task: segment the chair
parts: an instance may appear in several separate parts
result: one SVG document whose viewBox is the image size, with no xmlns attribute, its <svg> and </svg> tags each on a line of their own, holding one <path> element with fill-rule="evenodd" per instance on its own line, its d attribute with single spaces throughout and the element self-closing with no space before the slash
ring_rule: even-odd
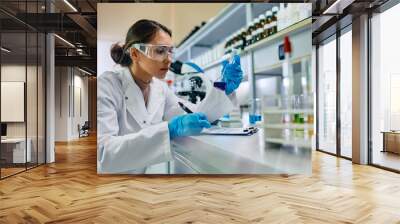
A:
<svg viewBox="0 0 400 224">
<path fill-rule="evenodd" d="M 89 121 L 85 121 L 85 122 L 81 127 L 78 123 L 78 126 L 79 138 L 82 137 L 87 137 L 89 135 L 89 131 L 90 127 Z"/>
</svg>

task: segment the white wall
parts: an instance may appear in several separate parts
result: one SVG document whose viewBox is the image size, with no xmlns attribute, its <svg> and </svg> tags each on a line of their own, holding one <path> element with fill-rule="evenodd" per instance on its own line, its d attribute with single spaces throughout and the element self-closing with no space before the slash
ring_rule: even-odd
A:
<svg viewBox="0 0 400 224">
<path fill-rule="evenodd" d="M 11 81 L 26 82 L 25 78 L 26 74 L 26 70 L 27 68 L 29 74 L 33 69 L 34 68 L 31 66 L 25 67 L 25 63 L 24 65 L 12 64 L 8 64 L 10 65 L 2 65 L 1 68 L 1 81 Z M 7 136 L 10 137 L 24 137 L 25 135 L 25 126 L 26 126 L 25 122 L 9 122 L 7 126 Z M 7 110 L 7 108 L 1 108 L 1 110 Z"/>
<path fill-rule="evenodd" d="M 37 153 L 39 154 L 38 158 L 40 163 L 44 162 L 45 139 L 44 138 L 45 131 L 44 102 L 45 98 L 44 81 L 44 75 L 42 72 L 42 67 L 30 66 L 32 65 L 25 66 L 25 64 L 3 64 L 1 67 L 1 81 L 24 82 L 26 86 L 26 107 L 24 104 L 21 109 L 24 115 L 26 111 L 26 120 L 22 122 L 7 122 L 7 137 L 11 138 L 16 137 L 18 138 L 27 136 L 31 141 L 31 153 L 33 161 L 36 161 Z M 13 114 L 13 111 L 7 111 L 13 109 L 9 107 L 2 107 L 1 109 Z M 7 96 L 2 95 L 2 98 Z"/>
<path fill-rule="evenodd" d="M 114 64 L 110 56 L 110 49 L 112 44 L 119 42 L 124 43 L 126 34 L 131 25 L 140 19 L 149 19 L 157 21 L 171 29 L 173 42 L 177 45 L 196 25 L 200 25 L 202 21 L 207 21 L 218 13 L 221 9 L 227 5 L 226 3 L 193 4 L 175 3 L 164 3 L 166 4 L 152 3 L 100 3 L 96 6 L 98 11 L 97 16 L 97 73 L 101 74 L 105 71 L 112 69 Z"/>
<path fill-rule="evenodd" d="M 112 40 L 101 40 L 98 33 L 97 48 L 97 74 L 101 74 L 106 71 L 113 70 L 116 66 L 110 55 L 110 49 L 112 45 L 113 44 L 118 41 Z"/>
<path fill-rule="evenodd" d="M 56 67 L 56 73 L 55 111 L 56 129 L 55 138 L 56 141 L 67 141 L 79 138 L 78 137 L 78 124 L 83 125 L 88 119 L 88 78 L 82 74 L 79 70 L 68 67 Z M 81 105 L 82 114 L 80 114 L 79 105 Z M 78 90 L 80 90 L 80 100 L 78 96 L 79 96 Z"/>
<path fill-rule="evenodd" d="M 68 87 L 70 83 L 68 73 L 68 67 L 56 67 L 55 70 L 55 126 L 56 124 L 55 131 L 55 141 L 68 141 L 68 127 L 67 122 L 69 114 L 68 113 L 69 104 L 68 103 L 69 98 L 68 93 Z"/>
<path fill-rule="evenodd" d="M 175 4 L 172 4 L 171 14 L 172 20 L 173 39 L 175 44 L 178 44 L 182 39 L 186 37 L 191 30 L 196 26 L 201 24 L 202 20 L 203 21 L 207 22 L 219 13 L 222 9 L 228 5 L 228 3 L 179 3 Z"/>
<path fill-rule="evenodd" d="M 22 82 L 26 83 L 25 77 L 26 75 L 26 70 L 27 68 L 29 73 L 33 68 L 34 67 L 28 66 L 26 69 L 25 65 L 23 65 L 13 64 L 15 65 L 2 65 L 1 68 L 1 81 L 4 82 Z M 24 127 L 25 127 L 24 122 L 10 122 L 12 123 L 8 123 L 8 135 L 11 136 L 17 137 L 21 137 L 25 136 L 25 132 Z M 9 110 L 9 108 L 1 108 L 4 114 L 4 110 Z M 24 108 L 21 109 L 24 110 Z M 4 97 L 3 95 L 2 98 Z"/>
</svg>

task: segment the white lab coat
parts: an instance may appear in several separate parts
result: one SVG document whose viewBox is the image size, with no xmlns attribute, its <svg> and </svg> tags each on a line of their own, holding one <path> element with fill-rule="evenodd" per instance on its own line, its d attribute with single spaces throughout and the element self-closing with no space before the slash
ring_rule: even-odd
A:
<svg viewBox="0 0 400 224">
<path fill-rule="evenodd" d="M 132 78 L 129 68 L 125 67 L 111 72 L 106 72 L 98 77 L 97 115 L 98 129 L 98 146 L 97 161 L 98 173 L 144 173 L 146 167 L 156 164 L 168 161 L 172 159 L 168 126 L 168 120 L 172 117 L 184 113 L 177 103 L 180 99 L 169 89 L 165 82 L 154 78 L 150 85 L 150 91 L 147 106 L 146 108 L 142 93 L 140 89 Z M 224 92 L 211 86 L 211 82 L 209 83 L 208 91 L 204 100 L 197 106 L 186 101 L 183 103 L 197 113 L 202 104 L 207 104 L 208 111 L 204 111 L 210 120 L 214 120 L 231 111 L 233 107 L 231 100 L 226 96 Z"/>
</svg>

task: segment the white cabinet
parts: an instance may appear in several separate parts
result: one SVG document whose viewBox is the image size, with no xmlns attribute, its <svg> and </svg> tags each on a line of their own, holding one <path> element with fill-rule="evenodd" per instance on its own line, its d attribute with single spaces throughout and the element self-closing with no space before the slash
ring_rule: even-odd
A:
<svg viewBox="0 0 400 224">
<path fill-rule="evenodd" d="M 32 161 L 32 155 L 31 151 L 32 143 L 31 139 L 29 137 L 25 142 L 25 138 L 9 138 L 7 139 L 3 139 L 1 140 L 2 150 L 2 159 L 3 159 L 8 163 L 12 163 L 17 164 L 21 163 L 30 162 Z M 27 144 L 26 151 L 25 148 L 25 144 Z"/>
</svg>

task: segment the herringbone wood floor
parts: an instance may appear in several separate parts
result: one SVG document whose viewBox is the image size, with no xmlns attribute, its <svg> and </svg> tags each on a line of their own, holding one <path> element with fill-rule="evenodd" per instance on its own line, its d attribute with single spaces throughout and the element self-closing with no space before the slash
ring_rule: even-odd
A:
<svg viewBox="0 0 400 224">
<path fill-rule="evenodd" d="M 400 175 L 368 166 L 353 165 L 348 161 L 318 152 L 313 153 L 313 175 L 309 177 L 301 176 L 238 175 L 230 176 L 132 176 L 125 175 L 111 176 L 97 176 L 96 171 L 96 143 L 94 137 L 66 144 L 57 144 L 56 163 L 40 167 L 7 179 L 0 181 L 0 223 L 178 223 L 374 223 L 400 223 Z"/>
</svg>

